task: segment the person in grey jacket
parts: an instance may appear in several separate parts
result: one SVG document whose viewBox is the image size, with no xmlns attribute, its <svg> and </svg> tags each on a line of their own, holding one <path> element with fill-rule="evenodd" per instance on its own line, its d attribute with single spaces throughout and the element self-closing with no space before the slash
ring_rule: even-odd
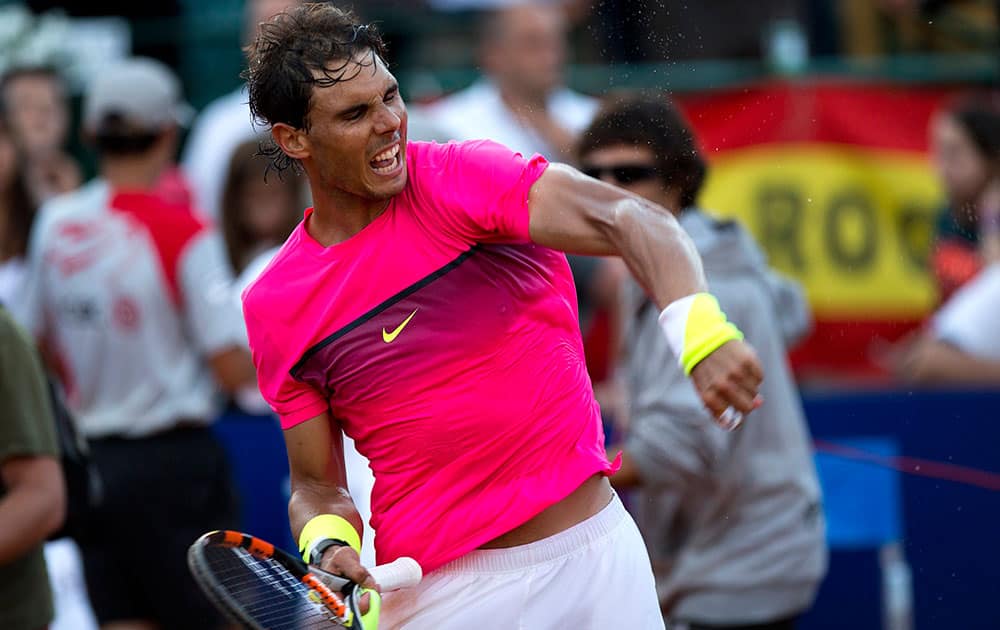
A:
<svg viewBox="0 0 1000 630">
<path fill-rule="evenodd" d="M 735 222 L 716 220 L 692 205 L 707 171 L 688 125 L 664 95 L 634 95 L 609 101 L 583 136 L 579 152 L 582 172 L 617 185 L 673 211 L 696 245 L 712 292 L 757 352 L 768 376 L 761 386 L 762 404 L 736 430 L 725 431 L 704 409 L 665 340 L 657 321 L 658 311 L 631 277 L 622 289 L 622 372 L 628 390 L 629 422 L 620 447 L 609 448 L 610 457 L 622 450 L 622 468 L 611 480 L 619 490 L 630 488 L 630 504 L 652 557 L 661 606 L 669 628 L 697 630 L 721 628 L 792 629 L 798 616 L 810 607 L 826 569 L 825 524 L 809 434 L 799 396 L 787 362 L 786 348 L 809 330 L 811 315 L 799 286 L 769 270 L 763 254 L 748 233 Z"/>
</svg>

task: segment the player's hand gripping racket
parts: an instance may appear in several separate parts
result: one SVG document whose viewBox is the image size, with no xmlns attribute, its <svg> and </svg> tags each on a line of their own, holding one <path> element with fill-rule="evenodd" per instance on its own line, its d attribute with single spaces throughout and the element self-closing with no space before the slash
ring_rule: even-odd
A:
<svg viewBox="0 0 1000 630">
<path fill-rule="evenodd" d="M 234 531 L 214 531 L 201 536 L 188 550 L 188 564 L 195 579 L 215 605 L 237 622 L 254 630 L 283 630 L 342 627 L 366 630 L 377 628 L 377 615 L 366 615 L 374 618 L 374 625 L 360 616 L 360 602 L 364 590 L 353 582 L 308 565 L 299 558 L 255 537 Z M 422 577 L 420 566 L 412 558 L 401 558 L 391 563 L 368 569 L 383 593 L 416 585 Z M 371 601 L 373 606 L 379 605 L 374 597 Z"/>
</svg>

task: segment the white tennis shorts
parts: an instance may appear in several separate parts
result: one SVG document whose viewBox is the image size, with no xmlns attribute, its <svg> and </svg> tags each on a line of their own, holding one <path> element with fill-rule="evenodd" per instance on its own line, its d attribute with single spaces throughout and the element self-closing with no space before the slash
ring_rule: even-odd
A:
<svg viewBox="0 0 1000 630">
<path fill-rule="evenodd" d="M 596 515 L 558 534 L 526 545 L 502 549 L 476 550 L 428 574 L 417 587 L 384 595 L 380 627 L 385 629 L 426 630 L 598 630 L 617 629 L 640 630 L 664 628 L 647 551 L 637 527 L 618 497 L 614 496 L 609 505 Z"/>
</svg>

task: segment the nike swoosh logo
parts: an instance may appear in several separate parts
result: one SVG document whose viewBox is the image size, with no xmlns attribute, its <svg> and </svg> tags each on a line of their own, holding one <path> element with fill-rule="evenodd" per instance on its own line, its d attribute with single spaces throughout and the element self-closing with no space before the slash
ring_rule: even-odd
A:
<svg viewBox="0 0 1000 630">
<path fill-rule="evenodd" d="M 400 325 L 391 332 L 387 332 L 384 327 L 382 331 L 382 338 L 385 343 L 392 343 L 401 332 L 407 325 L 416 313 L 418 309 L 415 309 Z"/>
</svg>

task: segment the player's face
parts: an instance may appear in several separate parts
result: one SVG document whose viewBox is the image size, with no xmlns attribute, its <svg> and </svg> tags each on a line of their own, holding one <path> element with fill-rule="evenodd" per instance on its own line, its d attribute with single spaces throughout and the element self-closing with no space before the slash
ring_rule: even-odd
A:
<svg viewBox="0 0 1000 630">
<path fill-rule="evenodd" d="M 407 180 L 405 155 L 407 115 L 396 80 L 379 58 L 373 66 L 371 52 L 356 59 L 364 65 L 349 64 L 345 71 L 351 78 L 329 87 L 315 87 L 308 116 L 309 124 L 307 135 L 310 146 L 310 159 L 324 189 L 342 192 L 366 202 L 386 200 L 402 192 Z"/>
<path fill-rule="evenodd" d="M 676 202 L 660 178 L 654 152 L 650 148 L 627 145 L 616 145 L 599 148 L 581 157 L 580 170 L 600 180 L 613 184 L 653 202 L 675 210 Z"/>
</svg>

